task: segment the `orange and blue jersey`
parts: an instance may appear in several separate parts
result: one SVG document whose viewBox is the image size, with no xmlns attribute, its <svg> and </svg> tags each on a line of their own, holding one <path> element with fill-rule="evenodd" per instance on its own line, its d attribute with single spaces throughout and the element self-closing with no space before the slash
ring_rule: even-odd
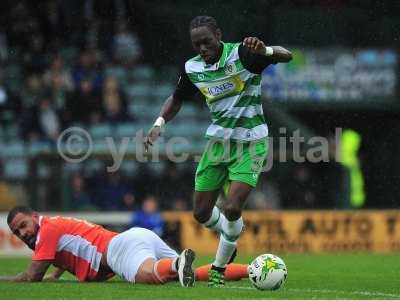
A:
<svg viewBox="0 0 400 300">
<path fill-rule="evenodd" d="M 45 217 L 41 216 L 39 222 L 40 229 L 39 230 L 32 260 L 45 260 L 52 261 L 54 265 L 68 271 L 76 276 L 79 281 L 100 281 L 108 279 L 114 275 L 112 272 L 103 272 L 100 268 L 101 259 L 107 248 L 110 241 L 117 233 L 104 229 L 102 226 L 90 223 L 86 221 L 73 218 L 63 217 Z"/>
</svg>

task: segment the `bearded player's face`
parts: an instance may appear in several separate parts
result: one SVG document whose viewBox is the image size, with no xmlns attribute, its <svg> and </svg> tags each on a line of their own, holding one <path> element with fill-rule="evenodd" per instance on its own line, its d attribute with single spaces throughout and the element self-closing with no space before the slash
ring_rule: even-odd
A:
<svg viewBox="0 0 400 300">
<path fill-rule="evenodd" d="M 34 251 L 37 238 L 39 227 L 39 216 L 35 213 L 31 215 L 21 213 L 17 213 L 9 225 L 12 232 L 20 239 L 30 248 Z"/>
<path fill-rule="evenodd" d="M 192 29 L 190 33 L 192 44 L 194 49 L 203 59 L 207 64 L 212 64 L 218 61 L 220 53 L 220 48 L 221 32 L 218 28 L 214 33 L 210 28 L 206 26 L 202 26 Z"/>
</svg>

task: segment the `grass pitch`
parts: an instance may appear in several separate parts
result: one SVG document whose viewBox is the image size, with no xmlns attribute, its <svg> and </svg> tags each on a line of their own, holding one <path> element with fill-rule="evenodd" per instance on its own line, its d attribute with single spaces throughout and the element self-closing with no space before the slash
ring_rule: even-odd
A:
<svg viewBox="0 0 400 300">
<path fill-rule="evenodd" d="M 96 300 L 103 299 L 137 299 L 141 300 L 194 299 L 202 300 L 211 299 L 215 300 L 250 299 L 352 299 L 400 299 L 400 256 L 356 255 L 325 255 L 321 256 L 303 255 L 282 256 L 288 267 L 288 279 L 284 287 L 276 291 L 259 291 L 251 287 L 248 279 L 235 282 L 228 282 L 225 288 L 208 288 L 204 282 L 197 282 L 195 288 L 181 288 L 178 283 L 169 283 L 161 286 L 151 285 L 132 285 L 117 278 L 104 283 L 79 283 L 70 275 L 64 275 L 60 281 L 55 283 L 10 283 L 0 282 L 0 299 L 39 299 L 43 300 L 68 299 Z M 24 270 L 29 262 L 26 258 L 0 258 L 0 275 L 15 274 Z M 202 257 L 196 260 L 197 266 L 210 262 L 212 258 Z M 237 257 L 236 262 L 249 263 L 251 257 Z"/>
</svg>

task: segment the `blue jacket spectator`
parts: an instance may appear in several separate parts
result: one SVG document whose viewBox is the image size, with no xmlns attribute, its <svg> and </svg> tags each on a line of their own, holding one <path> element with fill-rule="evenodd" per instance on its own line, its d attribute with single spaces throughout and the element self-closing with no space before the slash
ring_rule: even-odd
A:
<svg viewBox="0 0 400 300">
<path fill-rule="evenodd" d="M 142 227 L 151 230 L 157 234 L 157 235 L 162 236 L 163 232 L 164 225 L 164 221 L 158 209 L 158 204 L 157 200 L 153 195 L 149 195 L 143 200 L 142 208 L 134 213 L 131 220 L 130 227 Z"/>
</svg>

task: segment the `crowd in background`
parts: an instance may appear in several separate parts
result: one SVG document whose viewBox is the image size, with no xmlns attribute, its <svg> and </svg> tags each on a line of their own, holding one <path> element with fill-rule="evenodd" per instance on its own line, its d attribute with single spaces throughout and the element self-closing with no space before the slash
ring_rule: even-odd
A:
<svg viewBox="0 0 400 300">
<path fill-rule="evenodd" d="M 8 16 L 12 21 L 7 27 L 7 32 L 0 33 L 0 53 L 3 53 L 2 66 L 0 73 L 0 105 L 2 122 L 18 122 L 20 136 L 26 141 L 39 140 L 55 140 L 60 132 L 72 124 L 90 125 L 105 121 L 112 122 L 132 122 L 135 117 L 127 113 L 127 98 L 116 77 L 105 75 L 104 70 L 107 66 L 114 65 L 132 69 L 141 57 L 141 50 L 138 38 L 130 28 L 126 19 L 120 18 L 114 22 L 107 32 L 109 36 L 104 42 L 108 39 L 108 47 L 101 47 L 97 37 L 105 35 L 99 33 L 99 23 L 95 16 L 90 16 L 90 9 L 86 8 L 86 14 L 81 20 L 82 27 L 65 28 L 62 11 L 55 6 L 61 3 L 54 1 L 44 2 L 43 16 L 38 15 L 41 11 L 34 10 L 29 2 L 22 1 L 12 6 Z M 7 61 L 14 59 L 20 69 L 21 78 L 7 78 Z M 17 81 L 18 88 L 14 92 L 6 85 L 10 81 Z M 66 48 L 73 51 L 67 64 L 63 52 Z"/>
<path fill-rule="evenodd" d="M 66 183 L 68 187 L 67 198 L 67 210 L 101 210 L 105 211 L 122 210 L 137 210 L 150 198 L 157 202 L 160 209 L 165 210 L 187 210 L 191 208 L 191 201 L 194 179 L 193 169 L 189 168 L 178 170 L 174 163 L 167 163 L 161 173 L 155 173 L 143 163 L 135 173 L 136 175 L 128 176 L 122 172 L 106 172 L 102 171 L 87 175 L 81 172 L 77 172 L 71 175 Z"/>
<path fill-rule="evenodd" d="M 145 164 L 141 164 L 135 174 L 128 175 L 122 171 L 110 173 L 102 171 L 89 174 L 82 172 L 76 172 L 67 179 L 68 191 L 65 196 L 66 210 L 79 210 L 83 211 L 92 210 L 108 211 L 119 210 L 139 210 L 149 197 L 156 201 L 160 210 L 186 211 L 192 209 L 192 196 L 194 188 L 194 173 L 195 169 L 192 164 L 184 164 L 179 166 L 175 163 L 165 162 L 161 172 L 155 172 Z M 322 164 L 302 163 L 282 163 L 280 167 L 261 174 L 257 188 L 250 194 L 247 205 L 247 209 L 278 209 L 282 208 L 293 209 L 304 209 L 347 208 L 351 207 L 349 185 L 348 181 L 349 173 L 343 166 L 331 160 L 331 162 Z M 224 196 L 221 190 L 221 198 L 223 202 Z"/>
<path fill-rule="evenodd" d="M 0 120 L 2 129 L 16 125 L 18 137 L 26 143 L 41 141 L 54 144 L 62 130 L 72 125 L 90 126 L 104 123 L 136 123 L 141 116 L 132 114 L 127 108 L 128 103 L 136 100 L 128 97 L 120 79 L 105 72 L 112 67 L 132 71 L 141 63 L 154 59 L 154 67 L 160 64 L 177 64 L 185 59 L 191 47 L 189 40 L 181 40 L 183 32 L 187 33 L 187 26 L 170 21 L 171 16 L 148 2 L 119 0 L 113 1 L 90 0 L 86 1 L 41 1 L 37 3 L 29 1 L 3 1 L 0 5 Z M 79 172 L 71 173 L 67 179 L 67 205 L 63 205 L 61 209 L 92 210 L 142 210 L 144 215 L 149 211 L 170 209 L 177 210 L 190 210 L 194 180 L 194 167 L 178 168 L 173 164 L 168 164 L 161 173 L 154 173 L 144 164 L 140 164 L 139 169 L 128 177 L 122 172 L 108 173 L 104 170 L 90 175 Z M 348 207 L 339 203 L 348 187 L 338 188 L 338 183 L 346 172 L 337 163 L 323 165 L 301 164 L 283 165 L 262 176 L 257 190 L 251 194 L 249 208 L 311 208 Z M 232 35 L 229 30 L 235 27 L 237 36 L 246 36 L 248 26 L 237 26 L 235 22 L 255 22 L 254 28 L 260 32 L 260 37 L 266 40 L 271 37 L 279 43 L 279 36 L 288 43 L 307 43 L 321 41 L 320 37 L 314 38 L 312 26 L 299 33 L 274 26 L 267 32 L 261 30 L 287 7 L 295 4 L 284 0 L 280 6 L 270 10 L 272 17 L 267 19 L 262 11 L 243 10 L 243 17 L 226 23 L 228 40 Z M 339 12 L 345 6 L 343 1 L 302 1 L 317 14 L 316 9 L 327 9 L 331 13 Z M 373 34 L 366 30 L 358 34 L 349 34 L 348 40 L 342 43 L 349 45 L 349 41 L 366 40 L 362 34 Z M 372 41 L 374 42 L 390 40 L 389 34 Z M 193 15 L 187 13 L 182 19 L 187 23 Z M 325 36 L 320 45 L 329 44 L 329 36 Z M 148 17 L 145 13 L 150 6 L 153 17 Z M 379 28 L 380 21 L 375 20 L 371 27 Z M 253 8 L 259 6 L 258 1 L 250 1 Z M 53 189 L 48 189 L 47 198 L 51 199 Z M 384 4 L 378 15 L 387 11 Z M 0 190 L 6 190 L 2 180 Z M 165 8 L 169 3 L 158 3 Z M 158 38 L 153 38 L 149 32 L 156 34 Z M 6 191 L 0 194 L 5 199 Z M 173 10 L 179 16 L 180 10 Z M 297 10 L 287 11 L 297 14 Z M 393 0 L 390 5 L 395 6 Z"/>
<path fill-rule="evenodd" d="M 2 67 L 0 73 L 0 117 L 3 124 L 17 123 L 19 136 L 27 143 L 38 141 L 54 143 L 62 130 L 76 124 L 87 127 L 105 122 L 112 124 L 119 123 L 133 123 L 137 117 L 128 112 L 127 107 L 128 100 L 120 81 L 116 77 L 105 74 L 107 68 L 120 68 L 133 71 L 143 57 L 141 42 L 135 31 L 135 22 L 132 18 L 132 1 L 116 1 L 112 4 L 102 1 L 73 1 L 66 3 L 59 1 L 45 1 L 37 6 L 27 1 L 21 1 L 12 5 L 10 10 L 4 14 L 3 21 L 7 21 L 6 31 L 0 32 L 0 55 Z M 166 166 L 161 174 L 156 174 L 143 164 L 132 176 L 125 176 L 122 172 L 108 173 L 103 170 L 87 175 L 81 172 L 72 173 L 68 177 L 64 205 L 55 207 L 68 210 L 141 210 L 145 214 L 147 210 L 186 210 L 191 208 L 194 179 L 194 166 L 179 169 L 172 163 Z M 286 208 L 312 208 L 333 205 L 335 201 L 320 201 L 320 194 L 316 188 L 321 172 L 305 164 L 280 175 L 284 183 L 291 182 L 293 188 L 285 191 L 274 176 L 263 174 L 259 189 L 252 193 L 248 207 L 256 209 L 288 207 Z M 20 68 L 20 78 L 7 78 L 6 69 L 8 61 L 15 61 Z M 50 189 L 42 195 L 40 201 L 50 204 L 54 189 Z M 13 89 L 6 86 L 10 79 L 14 82 L 19 79 L 18 87 Z M 130 103 L 136 99 L 129 99 Z"/>
</svg>

